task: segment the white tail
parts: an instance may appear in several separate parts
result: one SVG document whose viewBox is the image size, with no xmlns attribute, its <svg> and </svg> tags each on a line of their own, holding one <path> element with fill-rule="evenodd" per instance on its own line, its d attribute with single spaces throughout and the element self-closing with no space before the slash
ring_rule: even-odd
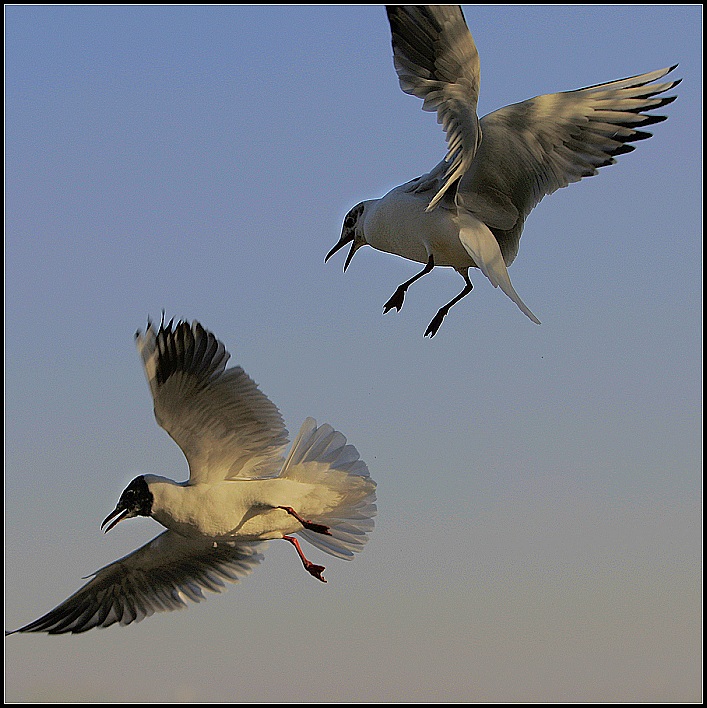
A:
<svg viewBox="0 0 707 708">
<path fill-rule="evenodd" d="M 464 248 L 473 259 L 477 266 L 489 280 L 494 287 L 499 287 L 518 307 L 527 317 L 537 324 L 541 324 L 537 318 L 523 302 L 513 287 L 498 242 L 488 227 L 463 208 L 463 200 L 458 202 L 462 207 L 458 211 L 458 218 L 460 227 L 459 238 Z"/>
<path fill-rule="evenodd" d="M 375 496 L 375 483 L 369 476 L 368 468 L 353 445 L 347 444 L 346 437 L 326 423 L 318 427 L 314 418 L 307 418 L 300 429 L 282 469 L 280 477 L 325 486 L 337 501 L 331 510 L 311 520 L 329 526 L 331 535 L 326 535 L 306 529 L 298 532 L 300 536 L 319 549 L 337 557 L 351 560 L 353 553 L 361 550 L 374 526 L 373 517 L 376 513 Z"/>
</svg>

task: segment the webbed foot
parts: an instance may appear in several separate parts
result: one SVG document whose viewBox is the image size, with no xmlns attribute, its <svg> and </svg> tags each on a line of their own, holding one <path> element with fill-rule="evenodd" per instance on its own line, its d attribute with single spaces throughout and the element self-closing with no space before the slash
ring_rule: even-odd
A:
<svg viewBox="0 0 707 708">
<path fill-rule="evenodd" d="M 331 533 L 328 526 L 302 518 L 292 507 L 284 506 L 280 506 L 276 508 L 284 510 L 302 524 L 303 528 L 325 535 L 331 535 Z"/>
<path fill-rule="evenodd" d="M 327 582 L 322 574 L 325 569 L 324 566 L 317 565 L 308 560 L 304 555 L 297 539 L 290 536 L 284 535 L 283 539 L 291 543 L 295 548 L 305 569 L 314 577 L 324 583 Z"/>
<path fill-rule="evenodd" d="M 389 300 L 385 303 L 383 311 L 384 314 L 394 308 L 398 311 L 402 308 L 404 300 L 406 288 L 401 284 L 396 290 Z"/>
</svg>

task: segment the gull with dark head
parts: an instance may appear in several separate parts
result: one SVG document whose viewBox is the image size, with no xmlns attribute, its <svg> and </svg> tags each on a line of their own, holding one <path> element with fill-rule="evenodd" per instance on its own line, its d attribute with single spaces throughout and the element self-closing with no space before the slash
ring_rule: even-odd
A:
<svg viewBox="0 0 707 708">
<path fill-rule="evenodd" d="M 187 599 L 198 602 L 204 598 L 203 589 L 217 593 L 251 572 L 262 559 L 260 551 L 268 540 L 283 539 L 292 544 L 307 572 L 324 583 L 323 568 L 306 558 L 297 537 L 338 558 L 349 559 L 364 546 L 374 524 L 376 487 L 355 447 L 329 425 L 306 418 L 286 457 L 287 432 L 279 411 L 240 366 L 225 369 L 229 354 L 221 342 L 197 322 L 163 323 L 157 329 L 149 322 L 146 332 L 135 335 L 152 395 L 156 420 L 182 449 L 189 465 L 189 479 L 183 483 L 152 474 L 139 475 L 123 490 L 117 505 L 102 524 L 106 532 L 125 519 L 148 515 L 167 529 L 144 546 L 97 571 L 89 582 L 48 614 L 12 632 L 77 633 L 118 623 L 125 626 L 158 612 L 185 608 Z"/>
<path fill-rule="evenodd" d="M 476 111 L 479 92 L 479 58 L 460 6 L 386 6 L 392 35 L 394 64 L 402 90 L 423 100 L 422 110 L 434 111 L 445 132 L 448 150 L 445 158 L 429 172 L 392 190 L 382 198 L 363 201 L 351 209 L 345 217 L 341 237 L 324 260 L 351 243 L 344 271 L 358 248 L 365 245 L 424 264 L 424 268 L 399 286 L 384 306 L 384 312 L 401 309 L 407 288 L 438 265 L 452 267 L 464 278 L 464 290 L 438 310 L 424 334 L 434 337 L 449 309 L 473 290 L 468 268 L 479 268 L 494 286 L 500 288 L 532 322 L 540 323 L 513 288 L 507 269 L 515 259 L 527 214 L 546 196 L 615 162 L 615 157 L 634 150 L 632 143 L 652 136 L 641 128 L 667 119 L 649 112 L 674 102 L 676 96 L 660 96 L 680 83 L 678 79 L 658 82 L 676 66 L 572 91 L 543 95 L 498 110 L 479 120 Z"/>
</svg>

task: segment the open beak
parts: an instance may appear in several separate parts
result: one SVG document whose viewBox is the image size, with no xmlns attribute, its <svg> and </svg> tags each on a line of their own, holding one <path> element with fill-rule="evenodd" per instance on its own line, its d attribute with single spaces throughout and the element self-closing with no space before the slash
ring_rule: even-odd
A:
<svg viewBox="0 0 707 708">
<path fill-rule="evenodd" d="M 327 262 L 329 258 L 337 252 L 344 246 L 349 242 L 354 240 L 353 237 L 347 234 L 343 234 L 340 239 L 337 243 L 328 253 L 325 258 L 325 262 Z"/>
<path fill-rule="evenodd" d="M 353 236 L 346 234 L 341 236 L 341 238 L 337 244 L 329 251 L 325 258 L 325 263 L 333 255 L 349 242 L 352 242 L 351 248 L 345 261 L 343 270 L 346 271 L 355 252 L 363 243 L 356 241 Z"/>
<path fill-rule="evenodd" d="M 101 529 L 108 524 L 107 528 L 104 529 L 104 533 L 106 533 L 112 529 L 116 525 L 121 521 L 126 518 L 129 512 L 128 509 L 116 507 L 116 509 L 108 515 L 101 525 Z"/>
</svg>

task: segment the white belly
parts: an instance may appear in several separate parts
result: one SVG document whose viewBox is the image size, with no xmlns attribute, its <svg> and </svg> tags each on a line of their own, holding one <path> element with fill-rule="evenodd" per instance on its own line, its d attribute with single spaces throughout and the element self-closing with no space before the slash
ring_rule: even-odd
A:
<svg viewBox="0 0 707 708">
<path fill-rule="evenodd" d="M 154 496 L 153 517 L 164 526 L 188 538 L 200 538 L 254 541 L 281 538 L 284 534 L 293 533 L 303 528 L 295 518 L 282 509 L 273 508 L 279 506 L 296 506 L 306 486 L 280 478 L 268 480 L 238 480 L 209 485 L 184 486 L 171 484 L 150 485 Z"/>
<path fill-rule="evenodd" d="M 459 227 L 455 213 L 440 206 L 429 212 L 424 212 L 430 200 L 428 194 L 416 194 L 403 191 L 402 187 L 397 187 L 382 198 L 367 205 L 364 227 L 364 235 L 367 243 L 378 250 L 395 254 L 416 262 L 427 263 L 431 253 L 437 266 L 451 266 L 457 268 L 471 267 L 475 265 L 472 259 L 459 240 Z"/>
</svg>

